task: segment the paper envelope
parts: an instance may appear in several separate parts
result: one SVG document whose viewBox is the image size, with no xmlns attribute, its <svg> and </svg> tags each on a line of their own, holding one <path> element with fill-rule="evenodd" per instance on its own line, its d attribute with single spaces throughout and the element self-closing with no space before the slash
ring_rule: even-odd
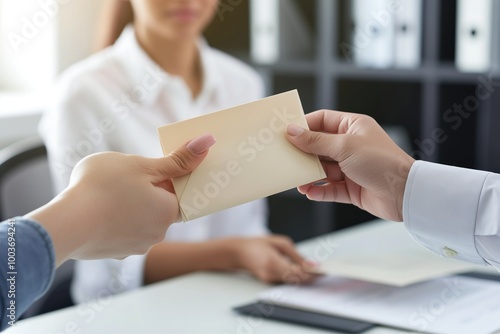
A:
<svg viewBox="0 0 500 334">
<path fill-rule="evenodd" d="M 183 220 L 188 221 L 222 210 L 293 188 L 297 186 L 322 179 L 326 177 L 318 157 L 302 152 L 293 146 L 286 138 L 286 126 L 292 123 L 308 129 L 298 93 L 294 90 L 235 107 L 160 127 L 158 131 L 164 155 L 166 155 L 192 139 L 204 134 L 213 134 L 217 142 L 210 150 L 209 154 L 199 167 L 188 175 L 173 179 L 173 183 L 180 207 Z"/>
</svg>

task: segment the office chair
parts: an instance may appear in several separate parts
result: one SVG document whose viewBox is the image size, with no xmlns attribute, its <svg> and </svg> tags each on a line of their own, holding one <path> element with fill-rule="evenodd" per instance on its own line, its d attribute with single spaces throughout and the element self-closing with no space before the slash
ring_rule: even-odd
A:
<svg viewBox="0 0 500 334">
<path fill-rule="evenodd" d="M 53 191 L 46 149 L 42 141 L 38 138 L 29 138 L 6 147 L 0 151 L 0 222 L 12 217 L 21 216 L 49 202 L 53 197 Z M 72 305 L 69 291 L 74 265 L 72 261 L 68 261 L 58 269 L 52 285 L 47 294 L 39 300 L 22 317 L 27 317 L 48 312 Z"/>
<path fill-rule="evenodd" d="M 51 182 L 45 147 L 39 139 L 31 138 L 13 144 L 1 150 L 0 151 L 0 218 L 2 221 L 12 217 L 23 215 L 44 204 L 51 200 L 53 196 L 53 192 Z"/>
</svg>

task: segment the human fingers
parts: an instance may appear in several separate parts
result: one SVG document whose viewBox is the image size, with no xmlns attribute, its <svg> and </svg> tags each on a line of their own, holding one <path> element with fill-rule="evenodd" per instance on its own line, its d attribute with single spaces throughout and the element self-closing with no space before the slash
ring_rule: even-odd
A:
<svg viewBox="0 0 500 334">
<path fill-rule="evenodd" d="M 276 248 L 270 247 L 268 250 L 267 258 L 264 265 L 254 266 L 256 267 L 251 268 L 252 273 L 260 280 L 267 283 L 282 283 L 284 280 L 285 274 L 289 271 L 292 264 L 289 258 L 282 255 Z"/>
<path fill-rule="evenodd" d="M 291 143 L 303 152 L 317 155 L 329 157 L 338 162 L 343 161 L 346 156 L 347 135 L 329 134 L 321 132 L 312 131 L 305 129 L 293 124 L 292 124 L 287 127 L 287 138 Z"/>
<path fill-rule="evenodd" d="M 347 132 L 352 124 L 359 118 L 364 117 L 364 115 L 352 113 L 330 110 L 324 109 L 309 113 L 305 116 L 310 130 L 312 131 L 323 132 L 334 134 L 343 134 Z"/>
<path fill-rule="evenodd" d="M 321 162 L 324 170 L 327 176 L 327 178 L 310 183 L 302 185 L 297 187 L 297 189 L 300 193 L 304 195 L 311 186 L 313 186 L 327 183 L 328 182 L 340 182 L 344 181 L 344 175 L 338 163 L 334 162 Z"/>
<path fill-rule="evenodd" d="M 269 242 L 282 254 L 288 257 L 291 261 L 295 263 L 300 264 L 305 261 L 305 258 L 299 254 L 292 240 L 285 236 L 273 236 L 269 238 Z"/>
<path fill-rule="evenodd" d="M 154 178 L 153 182 L 157 183 L 187 174 L 194 170 L 205 158 L 207 156 L 209 148 L 215 144 L 216 140 L 212 135 L 207 134 L 199 137 L 172 152 L 166 157 L 155 159 L 145 159 L 145 163 L 149 172 Z"/>
<path fill-rule="evenodd" d="M 291 264 L 287 271 L 282 279 L 284 283 L 293 284 L 310 284 L 314 282 L 317 278 L 322 275 L 312 272 L 307 269 L 305 265 Z"/>
<path fill-rule="evenodd" d="M 346 182 L 332 182 L 321 185 L 311 185 L 304 193 L 308 199 L 315 201 L 330 202 L 344 203 L 348 204 L 352 204 L 350 193 Z"/>
</svg>

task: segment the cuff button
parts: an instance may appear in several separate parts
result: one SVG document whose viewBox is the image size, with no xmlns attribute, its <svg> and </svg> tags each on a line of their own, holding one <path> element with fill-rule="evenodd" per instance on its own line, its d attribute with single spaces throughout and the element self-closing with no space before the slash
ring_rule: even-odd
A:
<svg viewBox="0 0 500 334">
<path fill-rule="evenodd" d="M 442 251 L 444 256 L 449 257 L 455 257 L 459 254 L 456 251 L 447 247 L 444 247 Z"/>
</svg>

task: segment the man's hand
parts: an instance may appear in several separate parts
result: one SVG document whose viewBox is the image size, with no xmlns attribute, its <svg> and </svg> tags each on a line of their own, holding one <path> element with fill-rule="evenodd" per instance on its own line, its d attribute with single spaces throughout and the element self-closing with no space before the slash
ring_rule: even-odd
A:
<svg viewBox="0 0 500 334">
<path fill-rule="evenodd" d="M 319 155 L 326 173 L 327 177 L 322 184 L 309 184 L 301 186 L 297 189 L 311 200 L 322 201 L 330 201 L 353 204 L 381 218 L 396 221 L 402 221 L 402 209 L 403 197 L 407 178 L 414 160 L 397 146 L 373 118 L 365 115 L 326 110 L 322 110 L 305 115 L 311 131 L 292 125 L 287 130 L 289 141 L 302 151 Z"/>
</svg>

